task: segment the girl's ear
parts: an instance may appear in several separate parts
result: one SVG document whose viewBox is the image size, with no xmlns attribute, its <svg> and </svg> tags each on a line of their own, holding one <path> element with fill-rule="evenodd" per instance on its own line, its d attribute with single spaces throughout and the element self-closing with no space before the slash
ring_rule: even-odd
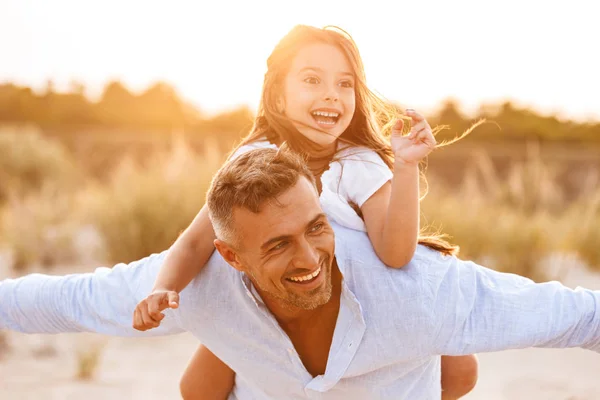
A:
<svg viewBox="0 0 600 400">
<path fill-rule="evenodd" d="M 276 103 L 276 107 L 277 111 L 281 114 L 285 114 L 285 104 L 283 99 L 280 95 L 277 99 Z"/>
</svg>

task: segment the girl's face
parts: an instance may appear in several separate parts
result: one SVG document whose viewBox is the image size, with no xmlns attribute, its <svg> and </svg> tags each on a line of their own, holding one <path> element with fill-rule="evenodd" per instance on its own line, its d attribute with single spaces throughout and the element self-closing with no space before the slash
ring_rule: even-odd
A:
<svg viewBox="0 0 600 400">
<path fill-rule="evenodd" d="M 281 107 L 284 113 L 291 121 L 298 131 L 313 142 L 323 146 L 330 146 L 348 128 L 355 112 L 355 77 L 349 62 L 343 52 L 336 46 L 324 43 L 315 43 L 303 47 L 296 55 L 284 80 L 284 95 Z"/>
</svg>

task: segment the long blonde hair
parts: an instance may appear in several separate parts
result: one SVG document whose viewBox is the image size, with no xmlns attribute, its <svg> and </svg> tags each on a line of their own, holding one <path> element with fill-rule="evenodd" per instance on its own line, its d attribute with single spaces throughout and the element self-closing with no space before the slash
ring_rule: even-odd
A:
<svg viewBox="0 0 600 400">
<path fill-rule="evenodd" d="M 393 125 L 398 118 L 410 121 L 397 107 L 383 99 L 368 88 L 362 60 L 355 42 L 349 34 L 340 28 L 331 26 L 320 28 L 298 24 L 280 40 L 267 60 L 267 70 L 264 79 L 261 98 L 252 130 L 242 141 L 238 147 L 254 142 L 265 140 L 278 144 L 286 143 L 292 150 L 310 159 L 311 150 L 318 146 L 299 132 L 288 118 L 280 110 L 279 104 L 283 91 L 283 82 L 294 57 L 302 47 L 316 42 L 334 45 L 344 53 L 353 71 L 355 79 L 355 112 L 348 127 L 339 138 L 341 142 L 357 147 L 365 147 L 376 152 L 390 169 L 393 169 L 394 158 L 389 139 Z M 458 246 L 452 245 L 443 239 L 443 234 L 421 234 L 419 238 L 419 243 L 445 254 L 455 255 L 459 250 Z M 461 139 L 476 127 L 478 123 L 458 137 L 450 141 L 438 144 L 437 147 L 441 147 Z M 433 129 L 434 135 L 445 127 L 437 127 Z"/>
</svg>

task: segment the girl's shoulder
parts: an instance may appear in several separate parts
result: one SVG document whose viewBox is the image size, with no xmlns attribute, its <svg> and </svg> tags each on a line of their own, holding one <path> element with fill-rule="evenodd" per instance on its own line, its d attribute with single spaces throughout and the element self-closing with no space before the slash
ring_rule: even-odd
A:
<svg viewBox="0 0 600 400">
<path fill-rule="evenodd" d="M 393 173 L 377 152 L 366 147 L 358 146 L 346 146 L 339 148 L 336 156 L 330 166 L 330 168 L 323 176 L 322 180 L 324 186 L 331 187 L 332 191 L 338 193 L 344 198 L 352 202 L 361 207 L 368 198 L 393 177 Z"/>
</svg>

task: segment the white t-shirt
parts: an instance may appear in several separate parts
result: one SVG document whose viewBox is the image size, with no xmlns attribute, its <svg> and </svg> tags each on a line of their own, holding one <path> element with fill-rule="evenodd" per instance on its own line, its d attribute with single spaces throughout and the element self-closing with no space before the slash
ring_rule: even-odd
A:
<svg viewBox="0 0 600 400">
<path fill-rule="evenodd" d="M 341 145 L 340 150 L 326 171 L 321 176 L 322 189 L 320 200 L 323 210 L 331 220 L 345 227 L 366 232 L 366 225 L 350 205 L 350 201 L 360 207 L 379 189 L 387 182 L 392 179 L 393 173 L 376 152 L 367 148 Z M 240 147 L 231 157 L 231 160 L 248 151 L 259 148 L 272 148 L 277 149 L 276 145 L 265 140 L 251 143 Z"/>
</svg>

